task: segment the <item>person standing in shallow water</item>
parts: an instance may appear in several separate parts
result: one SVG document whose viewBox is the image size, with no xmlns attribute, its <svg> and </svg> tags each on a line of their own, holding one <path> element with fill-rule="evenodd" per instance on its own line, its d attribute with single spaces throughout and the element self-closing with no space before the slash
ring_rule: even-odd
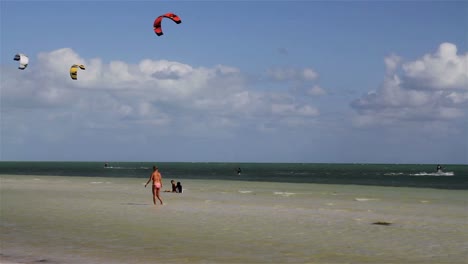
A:
<svg viewBox="0 0 468 264">
<path fill-rule="evenodd" d="M 153 181 L 152 188 L 153 198 L 153 202 L 155 206 L 156 204 L 156 199 L 158 199 L 162 206 L 163 202 L 162 199 L 160 197 L 160 191 L 162 187 L 162 177 L 157 167 L 155 166 L 153 166 L 153 171 L 148 180 L 146 184 L 145 183 L 145 188 L 151 180 Z"/>
</svg>

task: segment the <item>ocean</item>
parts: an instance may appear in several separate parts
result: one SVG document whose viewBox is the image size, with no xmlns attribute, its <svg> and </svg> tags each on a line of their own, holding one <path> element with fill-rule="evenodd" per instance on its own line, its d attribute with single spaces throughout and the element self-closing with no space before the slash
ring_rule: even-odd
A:
<svg viewBox="0 0 468 264">
<path fill-rule="evenodd" d="M 436 173 L 436 164 L 325 164 L 303 163 L 220 163 L 200 162 L 196 163 L 184 162 L 0 162 L 0 174 L 23 175 L 46 175 L 69 176 L 104 177 L 143 178 L 148 177 L 153 165 L 157 165 L 165 178 L 202 179 L 271 182 L 306 183 L 368 185 L 378 186 L 411 187 L 468 190 L 468 165 L 443 165 L 443 173 Z M 241 168 L 242 172 L 238 176 L 236 168 Z M 107 167 L 103 166 L 107 163 Z"/>
<path fill-rule="evenodd" d="M 445 165 L 443 173 L 435 173 L 435 165 L 310 164 L 202 163 L 109 162 L 106 169 L 103 162 L 0 162 L 0 263 L 68 263 L 72 264 L 175 263 L 340 263 L 400 263 L 449 264 L 468 263 L 468 216 L 467 165 Z M 155 163 L 159 167 L 163 176 L 163 190 L 170 189 L 170 180 L 182 181 L 183 193 L 161 193 L 164 205 L 153 205 L 151 189 L 143 187 Z M 237 175 L 237 168 L 241 168 L 241 174 Z"/>
</svg>

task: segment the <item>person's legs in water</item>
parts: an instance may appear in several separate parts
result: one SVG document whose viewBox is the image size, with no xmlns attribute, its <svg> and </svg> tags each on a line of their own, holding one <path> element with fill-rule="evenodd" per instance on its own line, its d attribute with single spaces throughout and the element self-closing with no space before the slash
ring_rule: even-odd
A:
<svg viewBox="0 0 468 264">
<path fill-rule="evenodd" d="M 159 200 L 162 205 L 163 203 L 163 202 L 161 198 L 160 199 L 160 194 L 161 184 L 157 183 L 153 185 L 153 202 L 156 206 L 156 199 L 158 199 Z"/>
<path fill-rule="evenodd" d="M 162 199 L 160 197 L 160 189 L 161 189 L 159 184 L 159 188 L 156 188 L 156 194 L 157 200 L 158 198 L 162 206 L 163 202 Z M 156 200 L 155 203 L 156 205 Z"/>
</svg>

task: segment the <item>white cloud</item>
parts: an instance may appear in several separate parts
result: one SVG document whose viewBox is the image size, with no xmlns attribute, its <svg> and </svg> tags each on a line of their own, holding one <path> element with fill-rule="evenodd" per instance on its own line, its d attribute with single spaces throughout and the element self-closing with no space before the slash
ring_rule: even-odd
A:
<svg viewBox="0 0 468 264">
<path fill-rule="evenodd" d="M 276 81 L 311 81 L 316 80 L 319 76 L 319 75 L 314 69 L 310 68 L 301 69 L 289 68 L 272 68 L 274 69 L 269 69 L 267 72 L 267 76 Z"/>
<path fill-rule="evenodd" d="M 468 102 L 468 93 L 458 92 L 451 92 L 445 97 L 448 99 L 455 105 L 467 104 Z"/>
<path fill-rule="evenodd" d="M 315 107 L 296 100 L 294 95 L 253 89 L 246 75 L 237 68 L 224 65 L 217 65 L 213 67 L 197 67 L 174 61 L 145 59 L 135 64 L 130 64 L 123 61 L 112 61 L 105 63 L 99 58 L 83 58 L 70 48 L 64 48 L 55 51 L 39 53 L 36 60 L 32 59 L 31 67 L 24 71 L 2 67 L 2 102 L 6 102 L 2 110 L 12 116 L 23 109 L 35 109 L 43 111 L 48 118 L 48 122 L 56 122 L 57 126 L 72 123 L 77 127 L 93 129 L 108 129 L 131 128 L 135 126 L 164 127 L 170 125 L 184 127 L 184 133 L 189 133 L 192 126 L 198 131 L 214 129 L 232 129 L 246 122 L 255 123 L 255 127 L 265 120 L 293 118 L 306 119 L 318 116 L 320 112 Z M 303 69 L 276 73 L 287 78 L 298 78 L 305 81 L 317 78 L 318 74 L 313 69 Z M 69 73 L 71 64 L 83 64 L 87 69 L 78 71 L 78 80 L 71 80 Z"/>
<path fill-rule="evenodd" d="M 452 89 L 461 89 L 468 90 L 468 53 L 458 55 L 456 45 L 449 43 L 444 43 L 439 46 L 438 51 L 434 54 L 427 54 L 420 59 L 412 62 L 406 63 L 402 66 L 404 71 L 405 77 L 413 84 L 422 89 L 435 89 L 439 90 Z"/>
<path fill-rule="evenodd" d="M 317 79 L 319 75 L 313 69 L 307 68 L 303 70 L 302 75 L 303 79 L 307 81 L 311 81 Z"/>
<path fill-rule="evenodd" d="M 385 67 L 386 65 L 387 74 L 391 74 L 396 71 L 401 61 L 401 57 L 398 56 L 394 54 L 392 54 L 384 59 Z"/>
<path fill-rule="evenodd" d="M 401 74 L 397 73 L 400 66 L 401 58 L 395 55 L 385 58 L 386 74 L 382 85 L 379 89 L 364 96 L 352 102 L 351 105 L 358 113 L 355 123 L 359 125 L 380 124 L 393 124 L 399 121 L 421 122 L 430 121 L 454 120 L 464 117 L 467 113 L 466 103 L 468 103 L 468 77 L 467 65 L 468 53 L 461 55 L 456 54 L 457 49 L 455 45 L 448 43 L 443 43 L 435 54 L 428 54 L 417 60 L 405 63 L 401 66 L 403 70 Z"/>
<path fill-rule="evenodd" d="M 307 90 L 307 94 L 314 96 L 316 96 L 325 95 L 326 93 L 326 92 L 323 88 L 318 85 L 314 85 L 313 87 Z"/>
<path fill-rule="evenodd" d="M 297 109 L 298 113 L 304 116 L 307 116 L 314 117 L 319 115 L 319 110 L 316 108 L 312 106 L 308 105 L 303 105 L 305 106 L 302 106 Z"/>
</svg>

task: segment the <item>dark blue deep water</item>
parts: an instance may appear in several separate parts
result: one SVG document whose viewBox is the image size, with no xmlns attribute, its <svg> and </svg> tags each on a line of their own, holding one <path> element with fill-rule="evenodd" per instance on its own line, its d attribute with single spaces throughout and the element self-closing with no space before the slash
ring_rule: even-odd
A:
<svg viewBox="0 0 468 264">
<path fill-rule="evenodd" d="M 143 162 L 108 162 L 106 168 L 104 162 L 0 162 L 0 174 L 17 175 L 45 175 L 99 177 L 128 177 L 145 178 L 149 176 L 153 164 L 158 166 L 164 178 L 233 180 L 248 181 L 335 184 L 346 184 L 363 185 L 430 188 L 468 190 L 468 165 L 443 165 L 443 173 L 436 173 L 436 164 L 326 164 L 304 163 L 215 163 L 163 162 L 159 163 Z M 237 175 L 237 168 L 241 168 L 241 174 Z"/>
</svg>

